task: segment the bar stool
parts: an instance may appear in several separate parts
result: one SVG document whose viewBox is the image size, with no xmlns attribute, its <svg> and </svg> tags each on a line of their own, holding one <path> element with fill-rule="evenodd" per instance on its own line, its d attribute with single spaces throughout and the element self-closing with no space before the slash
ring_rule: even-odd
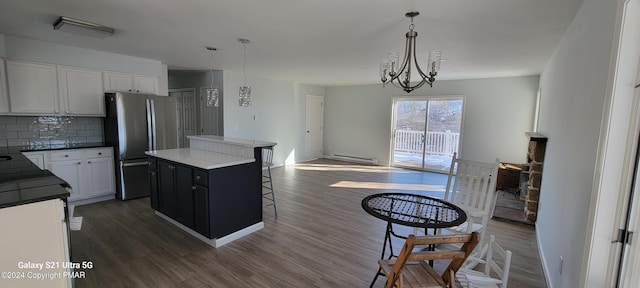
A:
<svg viewBox="0 0 640 288">
<path fill-rule="evenodd" d="M 267 203 L 263 206 L 274 206 L 275 217 L 277 218 L 277 210 L 272 180 L 271 169 L 273 157 L 273 147 L 262 147 L 262 167 L 267 168 L 262 170 L 262 184 L 263 190 L 262 194 L 263 198 L 267 200 Z"/>
</svg>

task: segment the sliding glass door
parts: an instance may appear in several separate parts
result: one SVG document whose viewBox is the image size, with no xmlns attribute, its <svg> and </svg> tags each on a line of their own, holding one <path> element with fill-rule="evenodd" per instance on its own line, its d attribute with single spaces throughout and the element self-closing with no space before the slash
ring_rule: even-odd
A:
<svg viewBox="0 0 640 288">
<path fill-rule="evenodd" d="M 459 153 L 459 147 L 461 140 L 464 96 L 444 96 L 437 97 L 395 98 L 393 104 L 392 147 L 392 165 L 402 167 L 439 172 L 448 172 L 452 154 Z"/>
</svg>

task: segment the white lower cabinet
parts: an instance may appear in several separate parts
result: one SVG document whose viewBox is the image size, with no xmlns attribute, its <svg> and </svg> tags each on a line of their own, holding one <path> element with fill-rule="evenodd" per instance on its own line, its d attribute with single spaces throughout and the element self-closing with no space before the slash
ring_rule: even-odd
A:
<svg viewBox="0 0 640 288">
<path fill-rule="evenodd" d="M 44 160 L 44 152 L 36 151 L 38 152 L 24 152 L 23 154 L 32 162 L 41 169 L 45 169 Z"/>
<path fill-rule="evenodd" d="M 66 287 L 74 287 L 73 279 L 67 275 L 72 271 L 67 263 L 71 262 L 69 247 L 69 241 L 65 216 L 65 203 L 60 199 L 49 200 L 4 208 L 0 209 L 0 227 L 2 227 L 2 237 L 0 237 L 0 247 L 2 247 L 2 257 L 0 257 L 0 270 L 2 274 L 0 281 L 0 287 L 55 287 L 59 288 Z M 28 266 L 20 266 L 20 263 L 38 263 L 48 265 L 42 269 Z M 40 278 L 43 276 L 50 278 Z"/>
<path fill-rule="evenodd" d="M 69 201 L 76 201 L 96 198 L 101 197 L 115 197 L 115 169 L 113 157 L 113 149 L 110 147 L 98 148 L 74 149 L 52 151 L 47 151 L 45 158 L 45 167 L 53 173 L 67 182 L 72 187 L 72 191 Z"/>
<path fill-rule="evenodd" d="M 47 164 L 47 169 L 51 171 L 52 173 L 66 181 L 72 188 L 72 192 L 69 198 L 69 202 L 70 201 L 78 200 L 86 198 L 86 186 L 86 178 L 83 174 L 82 163 L 80 160 L 71 160 L 67 161 L 63 161 L 51 162 Z"/>
<path fill-rule="evenodd" d="M 114 161 L 112 157 L 107 158 L 91 158 L 87 159 L 87 168 L 89 183 L 89 197 L 105 195 L 115 195 Z"/>
</svg>

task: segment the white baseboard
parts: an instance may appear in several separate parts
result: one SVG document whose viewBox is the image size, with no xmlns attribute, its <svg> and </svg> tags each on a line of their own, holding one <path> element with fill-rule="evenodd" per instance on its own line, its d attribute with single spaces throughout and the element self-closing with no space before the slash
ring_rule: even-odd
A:
<svg viewBox="0 0 640 288">
<path fill-rule="evenodd" d="M 210 239 L 204 236 L 199 233 L 167 216 L 160 212 L 156 211 L 155 210 L 155 214 L 174 225 L 209 245 L 215 248 L 218 248 L 233 241 L 243 237 L 261 229 L 264 228 L 264 223 L 262 222 L 257 223 L 225 236 L 218 238 Z"/>
<path fill-rule="evenodd" d="M 536 233 L 536 240 L 538 248 L 539 255 L 541 262 L 543 270 L 543 275 L 544 273 L 546 283 L 548 288 L 553 288 L 552 282 L 550 280 L 549 276 L 550 274 L 548 273 L 549 269 L 548 264 L 545 257 L 544 256 L 543 250 L 541 244 L 540 245 L 539 229 L 535 229 Z"/>
<path fill-rule="evenodd" d="M 71 201 L 71 200 L 68 201 L 70 205 L 79 206 L 93 203 L 115 199 L 115 194 L 108 194 L 108 195 L 91 198 L 85 199 L 75 200 Z"/>
<path fill-rule="evenodd" d="M 330 156 L 328 155 L 324 155 L 323 158 L 324 158 L 343 161 L 357 163 L 369 164 L 374 165 L 378 165 L 378 160 L 374 158 L 368 158 L 352 156 L 335 154 Z"/>
</svg>

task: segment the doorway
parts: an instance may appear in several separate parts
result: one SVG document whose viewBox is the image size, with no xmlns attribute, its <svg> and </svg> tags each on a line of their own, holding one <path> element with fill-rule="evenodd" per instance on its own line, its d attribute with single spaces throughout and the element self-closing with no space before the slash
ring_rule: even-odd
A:
<svg viewBox="0 0 640 288">
<path fill-rule="evenodd" d="M 394 98 L 392 108 L 392 123 L 391 160 L 392 166 L 444 173 L 448 173 L 452 154 L 456 153 L 460 154 L 460 145 L 462 137 L 462 126 L 464 106 L 464 96 L 442 96 L 440 97 L 428 97 Z"/>
<path fill-rule="evenodd" d="M 180 148 L 189 147 L 187 136 L 197 134 L 196 96 L 194 88 L 187 88 L 185 89 L 173 89 L 169 91 L 169 96 L 177 98 L 177 109 L 176 116 L 178 131 L 178 147 Z"/>
<path fill-rule="evenodd" d="M 322 157 L 323 151 L 322 147 L 323 135 L 323 105 L 324 97 L 322 96 L 306 95 L 306 122 L 305 145 L 305 159 L 308 160 L 317 159 Z"/>
<path fill-rule="evenodd" d="M 632 173 L 633 177 L 630 181 L 630 187 L 625 198 L 625 206 L 620 213 L 622 219 L 620 224 L 616 241 L 620 244 L 618 248 L 618 264 L 616 279 L 616 287 L 629 287 L 637 284 L 640 280 L 637 270 L 640 265 L 640 247 L 634 239 L 633 234 L 640 231 L 640 61 L 639 59 L 633 96 L 633 107 L 636 107 L 632 113 L 635 117 L 635 121 L 631 124 L 635 133 L 635 161 L 629 164 L 629 169 Z M 640 5 L 635 5 L 635 13 L 640 13 Z M 640 33 L 636 35 L 640 40 Z M 635 52 L 640 54 L 640 51 Z"/>
</svg>

